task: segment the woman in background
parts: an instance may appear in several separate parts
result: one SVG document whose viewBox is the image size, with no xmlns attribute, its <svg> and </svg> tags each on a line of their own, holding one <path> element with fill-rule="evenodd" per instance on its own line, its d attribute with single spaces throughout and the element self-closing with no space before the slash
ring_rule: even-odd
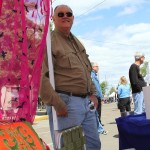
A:
<svg viewBox="0 0 150 150">
<path fill-rule="evenodd" d="M 118 108 L 119 108 L 121 113 L 124 113 L 126 111 L 131 111 L 131 109 L 130 102 L 131 104 L 130 97 L 130 87 L 128 83 L 126 78 L 123 76 L 120 78 L 120 83 L 118 87 L 118 98 L 119 96 L 118 104 Z"/>
</svg>

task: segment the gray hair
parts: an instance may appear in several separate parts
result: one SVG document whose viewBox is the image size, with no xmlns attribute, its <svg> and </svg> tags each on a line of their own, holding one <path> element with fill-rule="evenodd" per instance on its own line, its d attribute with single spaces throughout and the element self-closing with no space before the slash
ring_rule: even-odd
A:
<svg viewBox="0 0 150 150">
<path fill-rule="evenodd" d="M 136 52 L 134 56 L 136 61 L 137 60 L 138 60 L 142 57 L 144 57 L 144 54 L 140 52 Z"/>
<path fill-rule="evenodd" d="M 96 62 L 91 62 L 92 67 L 97 66 L 98 66 L 98 63 Z"/>
</svg>

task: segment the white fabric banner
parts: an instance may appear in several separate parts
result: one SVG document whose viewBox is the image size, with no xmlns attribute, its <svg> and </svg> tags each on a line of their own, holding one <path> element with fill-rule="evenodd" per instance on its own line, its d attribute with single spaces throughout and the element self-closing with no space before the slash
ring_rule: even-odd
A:
<svg viewBox="0 0 150 150">
<path fill-rule="evenodd" d="M 51 44 L 51 38 L 50 29 L 49 27 L 46 40 L 47 46 L 48 61 L 49 71 L 49 78 L 50 82 L 54 89 L 55 89 L 54 75 L 53 64 L 52 59 Z M 53 116 L 54 130 L 58 130 L 58 124 L 56 112 L 54 108 L 52 107 Z"/>
<path fill-rule="evenodd" d="M 148 87 L 143 87 L 144 100 L 145 104 L 146 118 L 149 119 L 150 119 L 150 86 L 146 86 Z"/>
</svg>

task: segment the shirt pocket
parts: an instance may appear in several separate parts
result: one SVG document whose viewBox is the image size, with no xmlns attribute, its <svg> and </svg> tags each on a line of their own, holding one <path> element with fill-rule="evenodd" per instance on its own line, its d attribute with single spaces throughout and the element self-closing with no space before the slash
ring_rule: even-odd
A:
<svg viewBox="0 0 150 150">
<path fill-rule="evenodd" d="M 90 73 L 92 71 L 92 67 L 88 57 L 90 56 L 87 54 L 86 55 L 86 50 L 84 49 L 83 48 L 80 52 L 81 55 L 85 65 Z"/>
<path fill-rule="evenodd" d="M 72 52 L 68 53 L 57 58 L 56 63 L 57 66 L 61 68 L 65 68 L 68 69 L 71 68 L 69 69 L 73 68 L 81 66 L 80 65 L 79 59 L 76 53 L 77 52 Z"/>
</svg>

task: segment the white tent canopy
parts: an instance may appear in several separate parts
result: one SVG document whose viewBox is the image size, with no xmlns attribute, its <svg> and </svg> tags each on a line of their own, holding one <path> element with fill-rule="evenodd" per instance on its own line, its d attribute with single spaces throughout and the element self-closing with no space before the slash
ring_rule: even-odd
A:
<svg viewBox="0 0 150 150">
<path fill-rule="evenodd" d="M 115 97 L 115 92 L 114 92 L 112 93 L 107 97 Z"/>
</svg>

